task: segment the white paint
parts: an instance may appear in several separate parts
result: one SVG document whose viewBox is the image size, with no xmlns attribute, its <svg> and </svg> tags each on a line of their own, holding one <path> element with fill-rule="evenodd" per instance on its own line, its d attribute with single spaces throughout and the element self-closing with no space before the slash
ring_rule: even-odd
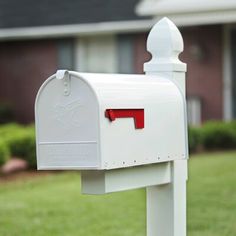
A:
<svg viewBox="0 0 236 236">
<path fill-rule="evenodd" d="M 154 236 L 158 235 L 163 236 L 186 236 L 186 191 L 187 169 L 187 160 L 177 161 L 171 162 L 171 183 L 164 185 L 158 185 L 147 188 L 147 236 Z"/>
<path fill-rule="evenodd" d="M 140 15 L 148 15 L 154 16 L 157 20 L 163 18 L 161 17 L 166 16 L 173 21 L 176 25 L 180 26 L 203 25 L 208 24 L 212 24 L 231 23 L 236 21 L 236 0 L 224 0 L 226 1 L 218 0 L 214 1 L 194 0 L 182 0 L 178 1 L 170 0 L 155 1 L 151 0 L 143 0 L 137 5 L 136 12 Z"/>
<path fill-rule="evenodd" d="M 171 183 L 162 186 L 156 185 L 158 186 L 147 187 L 147 236 L 154 236 L 158 235 L 169 236 L 186 236 L 186 191 L 187 169 L 187 160 L 175 160 L 171 162 Z M 147 42 L 147 48 L 152 56 L 152 60 L 144 64 L 144 71 L 149 75 L 154 75 L 163 76 L 167 80 L 173 81 L 179 88 L 182 94 L 183 99 L 185 99 L 185 79 L 186 65 L 179 60 L 179 55 L 183 50 L 183 40 L 181 34 L 173 23 L 165 17 L 155 25 L 149 34 Z M 185 139 L 187 143 L 187 120 L 185 120 Z M 186 104 L 185 106 L 185 114 L 186 112 Z"/>
<path fill-rule="evenodd" d="M 128 21 L 106 22 L 80 24 L 47 26 L 31 27 L 18 28 L 0 29 L 0 41 L 10 40 L 29 39 L 49 38 L 53 38 L 75 36 L 97 35 L 104 34 L 126 33 L 137 32 L 141 32 L 146 31 L 150 29 L 154 21 L 152 20 L 135 20 L 133 21 Z"/>
<path fill-rule="evenodd" d="M 81 171 L 82 183 L 82 193 L 89 194 L 102 194 L 120 191 L 128 190 L 150 186 L 167 184 L 171 182 L 170 162 L 160 163 L 151 165 L 147 165 L 139 166 L 131 168 L 124 168 L 112 170 L 98 171 Z"/>
<path fill-rule="evenodd" d="M 177 72 L 182 71 L 186 72 L 186 64 L 180 61 L 178 57 L 183 50 L 183 40 L 181 35 L 179 31 L 175 25 L 171 21 L 166 18 L 161 19 L 156 25 L 154 25 L 149 34 L 147 40 L 147 50 L 153 55 L 150 61 L 144 64 L 144 71 L 149 74 L 158 72 L 170 72 L 174 71 Z"/>
<path fill-rule="evenodd" d="M 236 22 L 236 10 L 231 10 L 224 12 L 210 12 L 196 13 L 174 14 L 168 14 L 168 18 L 170 18 L 176 25 L 181 26 L 189 26 L 206 25 L 217 24 L 232 23 Z M 156 20 L 160 19 L 162 16 L 157 15 Z"/>
<path fill-rule="evenodd" d="M 37 144 L 39 169 L 112 169 L 156 163 L 179 159 L 183 159 L 187 158 L 187 143 L 185 131 L 186 122 L 185 105 L 184 99 L 178 87 L 172 80 L 168 80 L 159 76 L 110 74 L 100 74 L 69 72 L 70 81 L 70 85 L 62 79 L 58 80 L 55 76 L 50 77 L 41 88 L 36 100 L 36 119 L 38 142 Z M 135 129 L 133 118 L 118 118 L 112 122 L 105 116 L 105 109 L 137 109 L 139 108 L 144 109 L 145 117 L 145 125 L 144 129 Z M 70 93 L 68 95 L 64 92 L 70 86 Z M 56 155 L 52 154 L 55 148 Z"/>
<path fill-rule="evenodd" d="M 76 42 L 76 53 L 75 57 L 76 67 L 78 71 L 85 72 L 108 73 L 114 73 L 118 71 L 117 45 L 116 38 L 114 35 L 99 36 L 83 37 L 79 38 Z"/>
<path fill-rule="evenodd" d="M 225 121 L 229 121 L 233 119 L 232 108 L 233 104 L 232 103 L 232 80 L 231 55 L 231 38 L 230 40 L 231 34 L 231 27 L 228 25 L 224 25 L 223 32 L 223 59 L 222 57 L 223 65 L 223 109 L 224 119 Z"/>
<path fill-rule="evenodd" d="M 100 165 L 98 141 L 99 137 L 98 121 L 99 117 L 96 96 L 92 93 L 91 93 L 89 85 L 82 80 L 72 78 L 70 74 L 67 71 L 63 80 L 60 75 L 64 73 L 58 73 L 47 80 L 42 86 L 39 92 L 39 95 L 36 100 L 36 119 L 37 153 L 38 169 L 75 169 L 79 166 L 82 168 L 96 168 Z M 65 93 L 68 89 L 69 86 L 70 90 L 69 94 Z"/>
<path fill-rule="evenodd" d="M 163 15 L 168 14 L 183 14 L 187 12 L 187 13 L 216 11 L 231 10 L 233 9 L 236 10 L 236 1 L 234 0 L 223 0 L 225 1 L 219 0 L 212 1 L 196 0 L 181 0 L 177 1 L 173 0 L 169 0 L 155 1 L 145 0 L 140 3 L 137 7 L 137 11 L 141 14 L 159 14 Z"/>
</svg>

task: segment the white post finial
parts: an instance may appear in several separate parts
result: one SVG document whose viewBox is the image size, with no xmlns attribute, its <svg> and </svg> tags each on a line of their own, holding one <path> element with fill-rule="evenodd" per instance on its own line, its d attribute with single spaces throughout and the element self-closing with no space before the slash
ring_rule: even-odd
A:
<svg viewBox="0 0 236 236">
<path fill-rule="evenodd" d="M 148 74 L 158 72 L 170 72 L 175 71 L 175 72 L 179 71 L 186 72 L 186 64 L 180 61 L 178 57 L 183 50 L 183 40 L 181 35 L 178 29 L 172 21 L 165 17 L 155 24 L 151 30 L 148 36 L 147 43 L 147 50 L 152 54 L 152 59 L 144 64 L 144 71 Z"/>
</svg>

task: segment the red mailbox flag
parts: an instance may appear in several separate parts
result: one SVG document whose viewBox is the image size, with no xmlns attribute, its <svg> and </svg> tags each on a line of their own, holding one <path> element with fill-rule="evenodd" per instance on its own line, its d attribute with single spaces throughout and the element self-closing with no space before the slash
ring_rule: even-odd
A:
<svg viewBox="0 0 236 236">
<path fill-rule="evenodd" d="M 135 128 L 138 129 L 143 129 L 144 127 L 144 109 L 106 109 L 105 113 L 105 117 L 107 117 L 111 122 L 115 120 L 117 118 L 134 118 Z"/>
</svg>

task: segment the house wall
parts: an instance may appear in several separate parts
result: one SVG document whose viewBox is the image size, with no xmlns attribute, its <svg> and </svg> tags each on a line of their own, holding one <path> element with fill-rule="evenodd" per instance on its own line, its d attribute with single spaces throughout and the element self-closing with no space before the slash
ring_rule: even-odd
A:
<svg viewBox="0 0 236 236">
<path fill-rule="evenodd" d="M 201 105 L 201 117 L 203 122 L 210 119 L 219 120 L 223 119 L 223 77 L 222 44 L 223 46 L 222 37 L 222 30 L 221 26 L 200 26 L 202 27 L 183 28 L 182 31 L 184 42 L 185 47 L 184 52 L 181 56 L 182 60 L 188 63 L 187 76 L 187 99 L 192 97 L 200 99 Z"/>
<path fill-rule="evenodd" d="M 39 41 L 31 41 L 9 42 L 1 42 L 0 45 L 0 103 L 5 101 L 12 105 L 17 120 L 23 123 L 32 122 L 34 119 L 34 103 L 37 92 L 44 80 L 50 75 L 55 72 L 57 65 L 57 47 L 54 41 L 44 40 Z"/>
<path fill-rule="evenodd" d="M 149 61 L 151 57 L 151 55 L 147 52 L 146 47 L 146 42 L 148 34 L 147 33 L 143 33 L 141 34 L 137 34 L 135 35 L 134 46 L 134 73 L 143 73 L 143 66 L 144 62 Z"/>
<path fill-rule="evenodd" d="M 56 40 L 42 40 L 11 42 L 0 42 L 0 101 L 6 101 L 11 103 L 15 111 L 17 120 L 24 123 L 34 121 L 34 103 L 36 94 L 39 88 L 45 79 L 56 71 L 57 67 L 63 69 L 67 68 L 94 71 L 93 64 L 100 60 L 99 67 L 102 72 L 143 73 L 143 62 L 150 60 L 150 55 L 146 50 L 146 45 L 147 33 L 138 33 L 134 34 L 125 34 L 108 37 L 105 41 L 96 36 L 85 43 L 81 38 L 75 40 L 71 39 Z M 187 95 L 188 99 L 193 97 L 194 101 L 201 100 L 200 112 L 202 121 L 213 119 L 223 119 L 223 92 L 222 69 L 222 30 L 220 26 L 202 26 L 182 29 L 185 46 L 184 52 L 181 56 L 182 60 L 188 63 L 187 82 Z M 101 51 L 96 51 L 96 57 L 93 58 L 94 52 L 93 47 L 97 48 Z M 109 44 L 109 48 L 104 46 Z"/>
</svg>

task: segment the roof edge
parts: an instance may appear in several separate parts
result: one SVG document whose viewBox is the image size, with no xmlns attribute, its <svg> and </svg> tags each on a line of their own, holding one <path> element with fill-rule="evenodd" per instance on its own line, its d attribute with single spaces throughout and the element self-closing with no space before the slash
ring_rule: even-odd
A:
<svg viewBox="0 0 236 236">
<path fill-rule="evenodd" d="M 136 7 L 136 13 L 141 16 L 153 15 L 157 15 L 161 14 L 162 15 L 175 14 L 196 13 L 209 12 L 214 11 L 212 12 L 219 11 L 236 10 L 236 1 L 234 0 L 223 0 L 225 1 L 220 0 L 216 1 L 194 0 L 182 0 L 178 1 L 168 0 L 163 0 L 155 1 L 155 2 L 151 0 L 142 0 Z"/>
<path fill-rule="evenodd" d="M 121 21 L 106 22 L 79 24 L 51 26 L 26 27 L 18 28 L 14 28 L 0 29 L 0 41 L 26 39 L 52 38 L 61 37 L 78 36 L 82 36 L 102 34 L 109 34 L 131 32 L 139 32 L 148 31 L 152 26 L 155 23 L 153 19 L 146 20 Z"/>
<path fill-rule="evenodd" d="M 170 0 L 142 0 L 136 7 L 136 13 L 141 16 L 151 16 L 157 19 L 159 19 L 165 16 L 169 18 L 178 26 L 193 26 L 198 25 L 219 24 L 236 23 L 236 0 L 226 0 L 224 1 L 220 0 L 216 1 L 194 0 L 182 0 L 178 1 Z"/>
<path fill-rule="evenodd" d="M 198 13 L 192 14 L 194 13 L 178 14 L 168 14 L 168 18 L 174 22 L 178 27 L 184 27 L 193 26 L 204 25 L 223 24 L 232 24 L 236 22 L 236 10 L 231 10 L 233 11 L 227 11 L 227 13 L 223 14 L 222 13 L 222 12 L 215 11 L 217 12 L 208 12 Z M 154 19 L 159 20 L 163 16 L 159 15 Z"/>
</svg>

